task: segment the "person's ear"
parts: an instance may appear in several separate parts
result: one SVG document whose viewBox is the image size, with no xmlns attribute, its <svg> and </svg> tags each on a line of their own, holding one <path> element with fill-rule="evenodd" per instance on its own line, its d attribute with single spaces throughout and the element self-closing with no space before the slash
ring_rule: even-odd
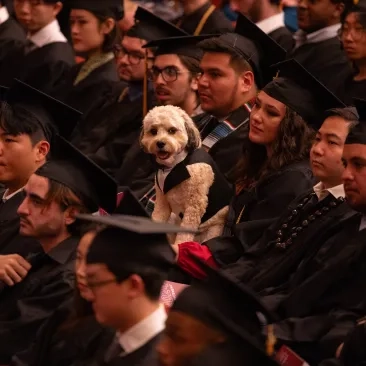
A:
<svg viewBox="0 0 366 366">
<path fill-rule="evenodd" d="M 340 19 L 342 15 L 345 10 L 345 6 L 343 2 L 338 2 L 340 3 L 333 4 L 335 5 L 335 9 L 333 14 L 333 18 L 338 20 Z"/>
<path fill-rule="evenodd" d="M 245 71 L 240 74 L 238 82 L 238 87 L 241 94 L 245 94 L 244 93 L 250 92 L 255 85 L 255 81 L 253 72 L 249 71 Z"/>
<path fill-rule="evenodd" d="M 68 226 L 74 223 L 76 220 L 75 216 L 79 213 L 79 209 L 73 206 L 71 206 L 67 208 L 64 213 L 65 223 Z"/>
<path fill-rule="evenodd" d="M 50 150 L 50 146 L 49 142 L 45 141 L 46 140 L 41 140 L 41 141 L 37 143 L 35 147 L 36 151 L 36 162 L 39 163 L 46 160 L 46 158 Z"/>
<path fill-rule="evenodd" d="M 107 18 L 101 25 L 101 30 L 102 34 L 106 35 L 111 33 L 112 31 L 116 25 L 116 23 L 114 19 L 112 18 Z"/>
<path fill-rule="evenodd" d="M 196 92 L 198 89 L 198 78 L 195 76 L 193 76 L 191 82 L 190 87 L 192 88 L 190 89 Z"/>
<path fill-rule="evenodd" d="M 136 274 L 132 274 L 128 279 L 126 282 L 127 290 L 127 297 L 132 300 L 139 297 L 143 294 L 145 294 L 145 285 L 142 279 L 139 275 Z"/>
<path fill-rule="evenodd" d="M 53 9 L 53 15 L 56 19 L 57 16 L 61 11 L 63 7 L 63 5 L 61 1 L 58 1 L 58 2 L 54 4 Z"/>
</svg>

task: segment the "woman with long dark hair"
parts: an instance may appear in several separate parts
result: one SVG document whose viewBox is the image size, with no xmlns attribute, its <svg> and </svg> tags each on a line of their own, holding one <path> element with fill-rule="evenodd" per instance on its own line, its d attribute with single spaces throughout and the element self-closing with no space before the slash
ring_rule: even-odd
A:
<svg viewBox="0 0 366 366">
<path fill-rule="evenodd" d="M 37 333 L 35 342 L 25 351 L 13 357 L 11 365 L 24 366 L 70 366 L 81 360 L 89 359 L 96 351 L 101 342 L 105 339 L 110 337 L 114 333 L 98 324 L 94 316 L 91 302 L 93 295 L 87 284 L 85 271 L 86 265 L 86 256 L 89 248 L 95 236 L 100 229 L 96 226 L 89 226 L 80 241 L 78 246 L 75 264 L 76 286 L 74 298 L 66 305 L 55 310 L 54 314 L 50 317 L 47 323 Z"/>
<path fill-rule="evenodd" d="M 119 30 L 117 22 L 123 17 L 122 1 L 118 0 L 89 1 L 85 0 L 72 0 L 69 5 L 70 9 L 70 23 L 71 39 L 74 50 L 76 54 L 85 57 L 85 62 L 75 66 L 71 69 L 64 81 L 53 92 L 54 95 L 66 103 L 86 114 L 90 109 L 104 102 L 103 98 L 107 98 L 110 91 L 119 81 L 118 74 L 114 58 L 113 49 L 115 44 L 119 42 Z"/>
<path fill-rule="evenodd" d="M 200 276 L 188 254 L 192 254 L 215 266 L 225 266 L 237 261 L 241 254 L 256 242 L 270 225 L 285 211 L 292 200 L 311 189 L 314 183 L 309 163 L 309 153 L 314 135 L 311 126 L 318 127 L 322 122 L 322 112 L 328 109 L 342 107 L 342 103 L 299 64 L 292 59 L 278 65 L 281 75 L 264 87 L 258 94 L 250 118 L 248 137 L 244 143 L 242 157 L 232 173 L 236 186 L 236 194 L 231 203 L 224 235 L 210 240 L 202 245 L 198 243 L 183 243 L 178 246 L 178 265 L 192 276 Z"/>
<path fill-rule="evenodd" d="M 349 59 L 353 64 L 354 72 L 347 81 L 343 89 L 339 91 L 340 96 L 343 96 L 346 102 L 352 104 L 352 98 L 366 99 L 366 0 L 361 0 L 350 9 L 344 18 L 340 32 L 340 37 L 345 51 Z"/>
</svg>

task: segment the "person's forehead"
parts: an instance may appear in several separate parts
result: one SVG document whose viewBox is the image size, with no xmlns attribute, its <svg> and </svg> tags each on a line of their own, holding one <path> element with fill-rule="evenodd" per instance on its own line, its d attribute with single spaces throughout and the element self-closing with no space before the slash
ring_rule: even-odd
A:
<svg viewBox="0 0 366 366">
<path fill-rule="evenodd" d="M 347 130 L 348 132 L 348 124 L 346 120 L 343 117 L 339 116 L 328 116 L 324 121 L 321 126 L 319 130 L 320 133 L 328 134 L 343 135 Z"/>
<path fill-rule="evenodd" d="M 126 47 L 128 50 L 133 51 L 140 51 L 145 52 L 145 51 L 142 47 L 146 42 L 143 40 L 142 39 L 133 37 L 125 36 L 122 40 L 122 46 Z"/>
<path fill-rule="evenodd" d="M 366 145 L 362 144 L 347 144 L 344 146 L 343 155 L 344 157 L 348 159 L 356 158 L 365 159 L 366 161 Z"/>
<path fill-rule="evenodd" d="M 230 62 L 231 58 L 229 54 L 224 53 L 220 52 L 205 52 L 202 58 L 200 65 L 201 68 L 217 68 L 217 69 L 230 67 L 231 69 Z"/>
<path fill-rule="evenodd" d="M 25 190 L 29 193 L 35 194 L 39 196 L 40 197 L 45 198 L 48 192 L 49 188 L 49 182 L 47 178 L 33 174 L 32 174 L 27 183 L 25 187 Z"/>
<path fill-rule="evenodd" d="M 159 55 L 155 57 L 154 64 L 155 66 L 160 67 L 175 66 L 179 68 L 185 68 L 178 56 L 179 55 L 173 54 L 166 54 L 162 55 Z"/>
</svg>

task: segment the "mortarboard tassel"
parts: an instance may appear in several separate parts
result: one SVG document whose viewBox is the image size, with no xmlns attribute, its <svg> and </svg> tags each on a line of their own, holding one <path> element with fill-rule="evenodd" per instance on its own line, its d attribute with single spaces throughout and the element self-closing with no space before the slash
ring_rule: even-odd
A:
<svg viewBox="0 0 366 366">
<path fill-rule="evenodd" d="M 148 111 L 147 93 L 148 85 L 148 63 L 147 50 L 145 50 L 145 56 L 144 60 L 145 64 L 145 70 L 143 84 L 143 117 L 145 117 Z"/>
<path fill-rule="evenodd" d="M 274 353 L 274 347 L 277 341 L 277 340 L 274 334 L 274 329 L 272 324 L 271 324 L 267 326 L 267 331 L 266 348 L 266 352 L 268 356 L 272 356 Z"/>
</svg>

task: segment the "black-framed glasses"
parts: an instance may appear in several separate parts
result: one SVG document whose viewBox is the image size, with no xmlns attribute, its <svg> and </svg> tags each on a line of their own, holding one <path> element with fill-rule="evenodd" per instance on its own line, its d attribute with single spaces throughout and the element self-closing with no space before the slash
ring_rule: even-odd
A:
<svg viewBox="0 0 366 366">
<path fill-rule="evenodd" d="M 365 28 L 361 26 L 351 27 L 346 27 L 344 26 L 340 28 L 338 32 L 338 36 L 340 39 L 341 40 L 345 37 L 351 34 L 354 41 L 360 41 L 366 33 L 366 29 Z"/>
<path fill-rule="evenodd" d="M 173 82 L 177 80 L 178 79 L 178 75 L 185 73 L 189 73 L 189 71 L 181 71 L 176 68 L 171 66 L 167 66 L 167 67 L 161 69 L 156 66 L 152 66 L 150 70 L 149 71 L 149 76 L 150 80 L 155 81 L 156 81 L 160 74 L 161 74 L 164 81 L 167 82 Z"/>
<path fill-rule="evenodd" d="M 141 54 L 137 52 L 131 52 L 125 49 L 122 45 L 118 44 L 117 44 L 113 46 L 113 51 L 116 58 L 122 58 L 127 55 L 128 60 L 131 65 L 136 65 L 140 64 L 141 61 L 145 59 L 145 55 Z M 148 61 L 149 60 L 153 59 L 150 57 L 148 57 Z"/>
<path fill-rule="evenodd" d="M 108 279 L 110 280 L 106 280 L 97 282 L 87 282 L 87 285 L 91 290 L 102 287 L 111 283 L 114 283 L 118 281 L 115 279 Z"/>
</svg>

